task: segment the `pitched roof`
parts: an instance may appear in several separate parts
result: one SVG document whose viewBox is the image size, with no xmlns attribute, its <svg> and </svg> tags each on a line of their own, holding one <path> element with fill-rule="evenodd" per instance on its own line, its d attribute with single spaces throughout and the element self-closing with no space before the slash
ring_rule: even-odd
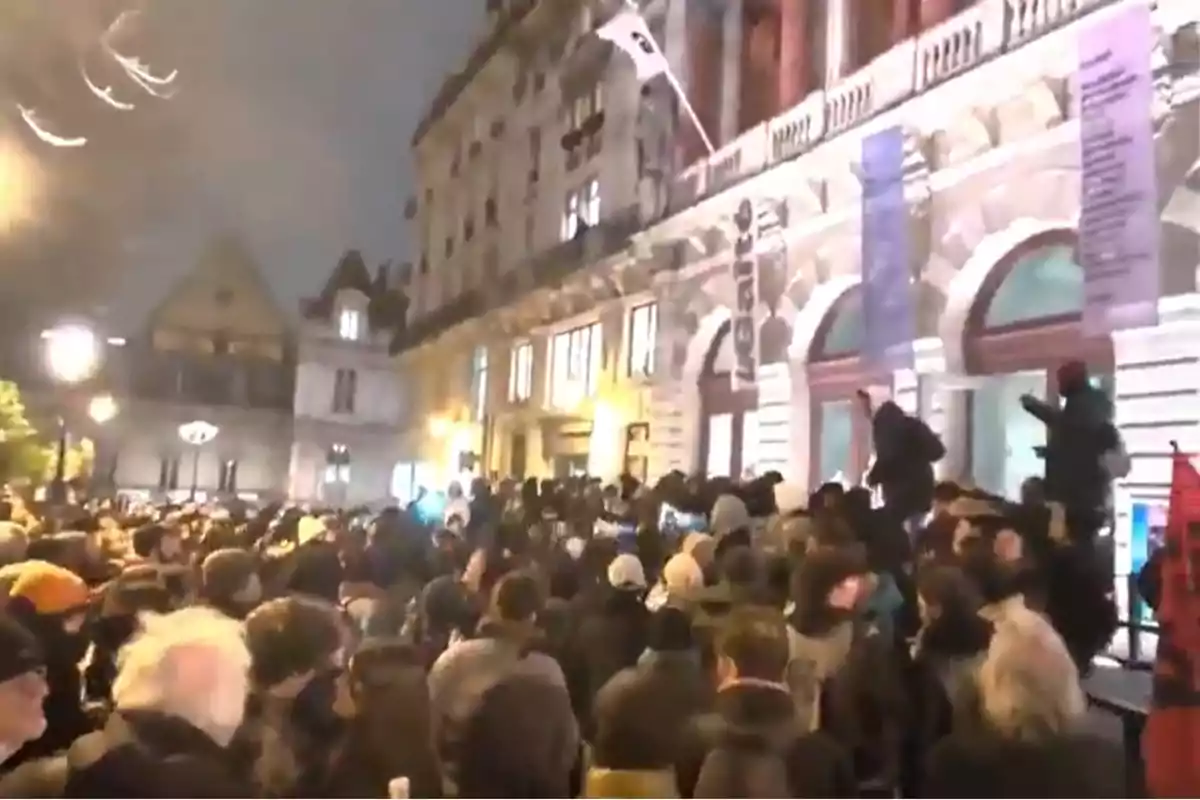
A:
<svg viewBox="0 0 1200 800">
<path fill-rule="evenodd" d="M 301 311 L 304 318 L 311 320 L 332 321 L 338 293 L 347 289 L 359 292 L 368 298 L 368 321 L 372 329 L 376 330 L 397 328 L 403 325 L 409 302 L 404 293 L 392 287 L 389 280 L 390 262 L 381 263 L 372 279 L 361 252 L 354 248 L 345 252 L 327 280 L 318 296 L 301 301 Z"/>
</svg>

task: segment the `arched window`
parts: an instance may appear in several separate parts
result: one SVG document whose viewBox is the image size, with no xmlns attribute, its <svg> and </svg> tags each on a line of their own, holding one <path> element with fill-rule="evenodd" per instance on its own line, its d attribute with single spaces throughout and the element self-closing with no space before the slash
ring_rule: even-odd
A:
<svg viewBox="0 0 1200 800">
<path fill-rule="evenodd" d="M 1083 333 L 1084 273 L 1076 258 L 1074 236 L 1068 232 L 1052 232 L 1028 240 L 1011 251 L 992 268 L 969 315 L 965 348 L 967 371 L 979 377 L 969 395 L 970 471 L 976 486 L 1013 497 L 1026 477 L 1043 474 L 1044 464 L 1036 449 L 1045 444 L 1045 426 L 1023 410 L 1019 398 L 1026 393 L 1052 401 L 1056 400 L 1055 369 L 1069 359 L 1087 362 L 1097 385 L 1111 389 L 1113 355 L 1110 337 L 1085 337 Z"/>
<path fill-rule="evenodd" d="M 857 390 L 865 387 L 868 379 L 859 357 L 865 334 L 861 289 L 853 286 L 834 303 L 815 335 L 809 356 L 808 381 L 811 406 L 810 425 L 810 483 L 812 489 L 824 482 L 837 479 L 857 483 L 866 468 L 870 453 L 870 423 L 856 397 Z"/>
<path fill-rule="evenodd" d="M 727 320 L 718 329 L 703 363 L 699 385 L 701 401 L 700 465 L 707 475 L 739 478 L 745 470 L 754 468 L 757 461 L 758 437 L 758 395 L 756 387 L 740 387 L 735 391 L 731 378 L 734 356 L 731 336 L 732 322 Z"/>
<path fill-rule="evenodd" d="M 1084 277 L 1082 268 L 1076 263 L 1073 248 L 1066 244 L 1050 244 L 1023 255 L 1014 263 L 995 291 L 983 314 L 983 326 L 985 330 L 998 329 L 1029 323 L 1039 323 L 1045 320 L 1081 315 L 1083 307 Z"/>
</svg>

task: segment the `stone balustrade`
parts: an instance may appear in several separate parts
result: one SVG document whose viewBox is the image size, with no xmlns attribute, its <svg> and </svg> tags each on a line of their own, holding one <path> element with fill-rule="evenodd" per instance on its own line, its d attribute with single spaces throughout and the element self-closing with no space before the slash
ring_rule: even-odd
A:
<svg viewBox="0 0 1200 800">
<path fill-rule="evenodd" d="M 804 154 L 820 143 L 853 128 L 876 115 L 957 76 L 994 57 L 1017 48 L 1087 13 L 1120 0 L 985 0 L 895 46 L 831 87 L 810 94 L 794 107 L 749 130 L 708 157 L 689 166 L 674 177 L 665 214 L 670 217 L 747 178 Z"/>
</svg>

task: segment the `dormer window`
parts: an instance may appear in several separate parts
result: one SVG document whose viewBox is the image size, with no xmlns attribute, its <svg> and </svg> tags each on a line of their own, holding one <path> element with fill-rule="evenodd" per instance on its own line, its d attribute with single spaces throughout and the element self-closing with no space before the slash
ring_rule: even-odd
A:
<svg viewBox="0 0 1200 800">
<path fill-rule="evenodd" d="M 354 309 L 344 308 L 340 311 L 339 318 L 339 335 L 341 339 L 349 341 L 355 341 L 359 339 L 361 330 L 361 316 L 359 311 Z"/>
</svg>

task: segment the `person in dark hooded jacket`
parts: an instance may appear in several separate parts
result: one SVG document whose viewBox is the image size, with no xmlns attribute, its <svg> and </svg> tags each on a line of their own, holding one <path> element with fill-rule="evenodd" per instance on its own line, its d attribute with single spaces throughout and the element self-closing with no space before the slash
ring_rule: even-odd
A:
<svg viewBox="0 0 1200 800">
<path fill-rule="evenodd" d="M 678 795 L 674 773 L 681 737 L 696 714 L 711 711 L 715 688 L 711 676 L 703 670 L 690 619 L 685 611 L 668 606 L 656 611 L 649 626 L 648 648 L 635 666 L 623 669 L 603 686 L 595 698 L 593 714 L 595 722 L 591 763 L 587 778 L 585 795 L 591 797 L 673 797 Z"/>
<path fill-rule="evenodd" d="M 974 679 L 991 639 L 993 625 L 978 614 L 983 602 L 977 588 L 959 568 L 949 565 L 929 565 L 918 573 L 918 602 L 922 624 L 912 648 L 912 682 L 914 705 L 910 758 L 904 777 L 909 786 L 907 796 L 922 796 L 919 789 L 922 766 L 930 749 L 957 727 L 976 725 Z"/>
<path fill-rule="evenodd" d="M 263 589 L 258 572 L 258 560 L 249 551 L 233 548 L 215 550 L 205 558 L 201 566 L 200 599 L 206 604 L 234 619 L 242 620 L 262 601 Z"/>
<path fill-rule="evenodd" d="M 1026 394 L 1021 397 L 1022 407 L 1046 426 L 1046 444 L 1043 451 L 1045 462 L 1045 494 L 1048 501 L 1061 503 L 1066 509 L 1072 535 L 1079 541 L 1092 542 L 1103 521 L 1111 481 L 1103 462 L 1104 454 L 1120 447 L 1120 437 L 1112 421 L 1113 411 L 1112 403 L 1104 393 L 1091 385 L 1086 365 L 1078 361 L 1069 361 L 1058 368 L 1056 378 L 1061 407 Z"/>
<path fill-rule="evenodd" d="M 580 720 L 584 737 L 590 740 L 593 731 L 591 710 L 596 695 L 604 684 L 621 670 L 634 665 L 646 647 L 650 613 L 644 603 L 646 580 L 641 562 L 633 554 L 622 554 L 613 559 L 607 570 L 609 588 L 599 607 L 593 612 L 584 616 L 571 645 L 569 685 L 572 691 L 572 703 Z"/>
<path fill-rule="evenodd" d="M 832 739 L 821 732 L 810 732 L 799 718 L 784 678 L 789 662 L 789 637 L 785 620 L 778 611 L 761 607 L 743 607 L 730 612 L 715 641 L 719 688 L 714 712 L 697 716 L 683 737 L 675 770 L 681 797 L 755 798 L 760 797 L 854 797 L 855 784 L 848 754 Z"/>
<path fill-rule="evenodd" d="M 929 511 L 932 505 L 935 482 L 933 465 L 946 455 L 945 447 L 940 439 L 923 420 L 906 414 L 897 404 L 889 400 L 872 410 L 870 396 L 860 390 L 859 397 L 872 421 L 872 438 L 875 448 L 875 461 L 867 478 L 867 484 L 882 488 L 885 506 L 897 521 L 906 522 Z"/>
</svg>

